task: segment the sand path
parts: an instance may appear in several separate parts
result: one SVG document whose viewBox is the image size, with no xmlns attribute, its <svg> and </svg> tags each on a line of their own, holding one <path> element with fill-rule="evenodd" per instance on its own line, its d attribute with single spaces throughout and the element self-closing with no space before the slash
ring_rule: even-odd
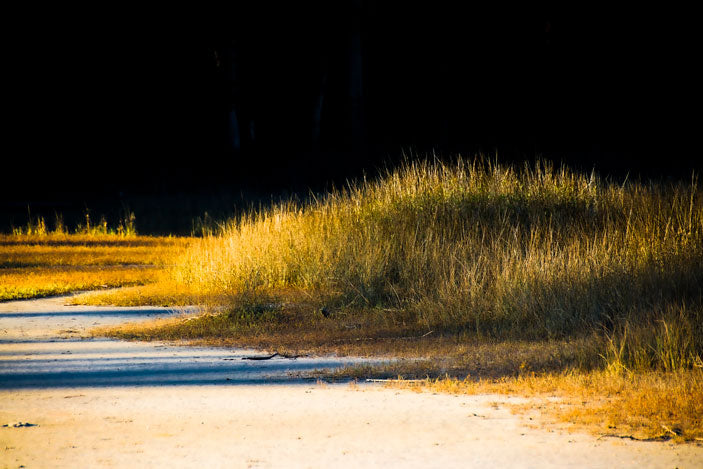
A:
<svg viewBox="0 0 703 469">
<path fill-rule="evenodd" d="M 164 308 L 106 308 L 65 306 L 63 297 L 0 304 L 0 424 L 21 421 L 36 426 L 0 428 L 0 467 L 403 467 L 703 467 L 703 447 L 615 440 L 538 428 L 525 418 L 512 415 L 506 405 L 520 400 L 503 396 L 460 396 L 421 394 L 369 385 L 326 385 L 299 378 L 301 374 L 314 369 L 331 368 L 358 361 L 333 357 L 247 361 L 240 359 L 252 351 L 183 347 L 160 343 L 137 343 L 79 338 L 89 327 L 178 313 Z"/>
</svg>

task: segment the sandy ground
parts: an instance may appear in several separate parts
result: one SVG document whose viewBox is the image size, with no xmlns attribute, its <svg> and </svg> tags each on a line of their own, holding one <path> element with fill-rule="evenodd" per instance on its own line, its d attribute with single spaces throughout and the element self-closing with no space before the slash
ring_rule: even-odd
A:
<svg viewBox="0 0 703 469">
<path fill-rule="evenodd" d="M 526 417 L 512 415 L 508 406 L 521 400 L 502 396 L 459 396 L 424 394 L 372 385 L 325 385 L 301 378 L 301 374 L 314 369 L 338 367 L 358 360 L 331 357 L 248 361 L 240 359 L 252 351 L 182 347 L 166 344 L 80 339 L 80 335 L 91 326 L 180 313 L 161 308 L 128 308 L 66 307 L 62 298 L 0 303 L 0 423 L 29 422 L 35 427 L 0 427 L 0 467 L 378 467 L 647 467 L 688 468 L 703 467 L 703 447 L 606 439 L 540 427 Z"/>
</svg>

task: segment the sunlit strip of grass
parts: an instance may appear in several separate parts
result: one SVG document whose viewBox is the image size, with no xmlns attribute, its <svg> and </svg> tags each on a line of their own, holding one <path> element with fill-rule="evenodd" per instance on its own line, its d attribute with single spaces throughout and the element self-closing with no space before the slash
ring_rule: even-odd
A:
<svg viewBox="0 0 703 469">
<path fill-rule="evenodd" d="M 23 245 L 34 246 L 94 246 L 117 247 L 134 247 L 185 246 L 193 239 L 186 237 L 167 237 L 145 236 L 136 235 L 127 237 L 111 234 L 88 234 L 51 233 L 44 235 L 33 235 L 22 234 L 18 235 L 8 234 L 0 234 L 0 247 Z"/>
<path fill-rule="evenodd" d="M 94 246 L 90 245 L 62 246 L 36 245 L 12 245 L 8 246 L 0 246 L 0 268 L 47 266 L 113 265 L 145 264 L 152 265 L 163 265 L 170 261 L 174 248 L 168 245 L 144 246 L 110 246 L 102 245 Z"/>
<path fill-rule="evenodd" d="M 193 239 L 168 237 L 126 236 L 113 233 L 85 232 L 74 234 L 58 231 L 45 233 L 26 233 L 14 235 L 0 235 L 0 300 L 25 299 L 66 293 L 83 290 L 90 290 L 152 283 L 163 276 L 162 268 L 173 263 L 173 259 L 184 250 Z"/>
<path fill-rule="evenodd" d="M 214 306 L 213 299 L 210 295 L 205 296 L 194 294 L 187 289 L 179 288 L 170 281 L 169 277 L 162 272 L 156 276 L 154 283 L 108 291 L 93 291 L 74 296 L 69 300 L 69 304 L 82 305 L 105 306 L 122 306 L 126 307 L 137 306 L 172 306 L 205 305 L 210 304 Z"/>
<path fill-rule="evenodd" d="M 4 269 L 0 270 L 0 301 L 36 298 L 64 294 L 76 291 L 100 289 L 143 284 L 155 281 L 159 275 L 159 269 L 151 267 L 143 267 L 135 266 L 129 267 L 111 266 L 107 267 L 99 266 L 97 267 L 39 268 Z"/>
</svg>

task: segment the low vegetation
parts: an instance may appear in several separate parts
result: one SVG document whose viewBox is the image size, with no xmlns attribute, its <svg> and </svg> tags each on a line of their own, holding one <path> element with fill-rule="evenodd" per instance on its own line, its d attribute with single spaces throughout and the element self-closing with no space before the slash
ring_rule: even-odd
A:
<svg viewBox="0 0 703 469">
<path fill-rule="evenodd" d="M 0 269 L 0 301 L 36 298 L 64 294 L 76 291 L 112 288 L 129 285 L 137 285 L 156 280 L 157 272 L 153 269 L 141 267 L 124 267 L 120 266 L 112 267 L 45 269 L 42 265 L 30 268 L 14 269 Z"/>
<path fill-rule="evenodd" d="M 610 368 L 683 370 L 698 364 L 703 350 L 703 200 L 697 182 L 675 185 L 631 183 L 619 185 L 538 162 L 534 167 L 505 167 L 481 160 L 470 162 L 459 160 L 454 165 L 415 162 L 376 181 L 354 185 L 306 205 L 289 203 L 245 215 L 224 225 L 218 234 L 197 239 L 170 270 L 172 284 L 199 294 L 227 300 L 228 310 L 211 332 L 224 328 L 229 336 L 248 327 L 277 329 L 292 324 L 317 330 L 324 320 L 356 332 L 408 336 L 431 332 L 491 340 L 569 340 L 595 336 L 601 338 L 599 353 Z M 214 319 L 202 318 L 203 325 Z"/>
<path fill-rule="evenodd" d="M 305 203 L 289 202 L 249 212 L 222 225 L 219 230 L 194 240 L 168 262 L 172 265 L 152 284 L 116 293 L 94 295 L 89 301 L 125 304 L 199 302 L 209 305 L 207 314 L 187 320 L 165 320 L 99 332 L 111 336 L 141 339 L 186 339 L 200 343 L 257 347 L 282 352 L 382 355 L 406 358 L 392 365 L 343 370 L 339 376 L 429 378 L 424 387 L 460 392 L 491 388 L 575 396 L 591 391 L 588 404 L 559 414 L 568 420 L 604 419 L 615 433 L 639 432 L 649 438 L 663 433 L 681 439 L 697 439 L 703 434 L 701 418 L 703 353 L 703 199 L 697 178 L 687 183 L 626 182 L 621 184 L 540 162 L 520 167 L 499 165 L 487 160 L 458 160 L 452 164 L 413 161 L 375 181 L 362 181 Z"/>
<path fill-rule="evenodd" d="M 421 392 L 445 392 L 459 394 L 483 394 L 490 393 L 527 396 L 534 398 L 527 403 L 512 406 L 514 411 L 534 415 L 537 420 L 566 425 L 566 428 L 585 429 L 601 435 L 640 440 L 665 440 L 703 442 L 703 372 L 698 371 L 619 373 L 601 370 L 586 372 L 575 372 L 571 370 L 559 373 L 539 374 L 526 372 L 516 376 L 496 379 L 446 378 L 413 382 L 401 380 L 391 383 L 392 386 L 411 388 Z"/>
<path fill-rule="evenodd" d="M 0 235 L 0 301 L 35 298 L 86 290 L 95 290 L 154 283 L 164 275 L 164 270 L 170 265 L 175 254 L 187 245 L 188 239 L 138 236 L 134 227 L 134 219 L 130 217 L 112 230 L 103 219 L 97 226 L 92 226 L 87 215 L 85 224 L 70 232 L 57 216 L 54 230 L 49 230 L 43 218 L 31 220 L 25 227 L 14 229 L 12 234 Z"/>
</svg>

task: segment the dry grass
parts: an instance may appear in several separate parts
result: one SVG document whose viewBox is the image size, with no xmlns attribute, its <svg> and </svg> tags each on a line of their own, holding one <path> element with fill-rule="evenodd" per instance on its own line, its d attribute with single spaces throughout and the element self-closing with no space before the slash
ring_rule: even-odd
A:
<svg viewBox="0 0 703 469">
<path fill-rule="evenodd" d="M 164 267 L 151 284 L 117 293 L 96 294 L 81 300 L 99 304 L 181 304 L 195 301 L 209 306 L 209 312 L 199 317 L 125 326 L 98 333 L 122 338 L 187 340 L 201 344 L 247 346 L 285 353 L 329 353 L 401 357 L 405 360 L 380 367 L 359 367 L 338 372 L 337 376 L 449 377 L 425 383 L 426 388 L 456 392 L 501 392 L 563 396 L 565 404 L 548 409 L 557 418 L 608 428 L 608 432 L 659 437 L 664 432 L 683 441 L 701 437 L 701 367 L 703 354 L 703 198 L 698 181 L 670 184 L 630 182 L 616 185 L 593 174 L 579 174 L 540 162 L 524 167 L 502 166 L 485 160 L 459 161 L 454 164 L 412 162 L 376 181 L 364 181 L 307 203 L 289 202 L 249 213 L 223 225 L 218 232 L 188 242 L 187 249 L 166 249 L 149 262 Z M 47 246 L 81 246 L 79 241 L 61 240 L 61 234 L 45 235 Z M 8 249 L 6 265 L 28 265 L 32 260 Z M 38 236 L 21 233 L 1 247 L 27 243 Z M 115 243 L 132 242 L 128 237 L 114 236 Z M 102 267 L 98 249 L 92 259 Z M 66 252 L 64 266 L 74 262 Z M 468 375 L 479 380 L 457 380 Z"/>
<path fill-rule="evenodd" d="M 125 338 L 184 339 L 203 344 L 249 346 L 278 352 L 377 355 L 405 358 L 380 367 L 356 367 L 336 372 L 337 377 L 448 377 L 425 383 L 424 389 L 458 392 L 500 392 L 563 397 L 563 405 L 548 407 L 555 419 L 578 422 L 605 433 L 651 438 L 666 435 L 689 441 L 701 437 L 701 367 L 703 350 L 703 199 L 698 181 L 672 184 L 631 182 L 616 185 L 593 174 L 579 174 L 540 162 L 520 168 L 500 165 L 484 160 L 458 161 L 454 164 L 412 162 L 376 181 L 364 181 L 305 204 L 290 202 L 246 214 L 222 226 L 219 232 L 195 241 L 170 270 L 171 287 L 205 299 L 220 307 L 201 317 L 126 327 L 102 333 Z"/>
<path fill-rule="evenodd" d="M 97 223 L 91 218 L 90 211 L 86 209 L 83 223 L 78 224 L 73 231 L 70 231 L 63 221 L 63 217 L 57 213 L 54 223 L 53 230 L 49 228 L 47 223 L 43 217 L 32 217 L 28 206 L 28 221 L 26 225 L 22 227 L 13 227 L 12 232 L 13 237 L 30 239 L 45 238 L 49 237 L 58 238 L 65 237 L 69 235 L 78 236 L 89 239 L 93 239 L 106 236 L 113 237 L 132 238 L 137 235 L 134 213 L 125 209 L 123 216 L 118 222 L 116 226 L 109 226 L 103 215 Z"/>
<path fill-rule="evenodd" d="M 160 270 L 154 278 L 153 282 L 138 286 L 122 288 L 118 290 L 89 292 L 70 298 L 70 304 L 83 305 L 106 306 L 112 305 L 125 307 L 134 306 L 169 306 L 210 305 L 214 308 L 212 296 L 199 296 L 186 289 L 174 288 L 174 284 L 170 282 L 170 277 L 167 271 Z"/>
<path fill-rule="evenodd" d="M 568 424 L 568 429 L 587 429 L 597 434 L 629 438 L 686 441 L 703 441 L 703 371 L 698 369 L 671 373 L 661 372 L 627 373 L 614 373 L 605 371 L 552 373 L 548 374 L 525 373 L 518 376 L 499 379 L 463 379 L 443 378 L 416 383 L 395 382 L 391 385 L 412 388 L 421 392 L 443 392 L 461 394 L 481 394 L 492 393 L 518 395 L 536 398 L 525 404 L 513 406 L 515 411 L 532 413 L 537 411 L 540 417 L 552 423 Z"/>
<path fill-rule="evenodd" d="M 0 301 L 35 298 L 64 294 L 76 291 L 101 289 L 141 284 L 156 280 L 158 273 L 154 268 L 132 267 L 107 267 L 100 266 L 91 268 L 87 267 L 46 269 L 42 267 L 15 269 L 0 269 Z"/>
<path fill-rule="evenodd" d="M 703 200 L 697 181 L 687 184 L 645 184 L 633 182 L 620 185 L 539 162 L 521 168 L 502 166 L 484 160 L 458 161 L 454 164 L 411 163 L 379 180 L 353 185 L 307 204 L 287 203 L 247 214 L 224 225 L 218 234 L 195 240 L 170 270 L 171 288 L 200 297 L 223 298 L 230 312 L 214 329 L 207 318 L 203 330 L 213 337 L 239 337 L 241 313 L 256 326 L 259 316 L 268 328 L 280 305 L 292 305 L 303 324 L 312 324 L 321 307 L 372 331 L 371 337 L 386 330 L 405 335 L 435 330 L 444 334 L 465 334 L 490 340 L 566 340 L 598 334 L 602 339 L 600 353 L 610 366 L 628 369 L 688 369 L 703 353 Z M 283 311 L 278 319 L 289 321 Z"/>
<path fill-rule="evenodd" d="M 0 235 L 0 301 L 32 298 L 63 294 L 76 291 L 103 289 L 152 283 L 163 277 L 165 268 L 172 262 L 173 257 L 187 246 L 189 240 L 182 238 L 160 238 L 110 233 L 80 232 L 72 235 L 63 230 L 50 232 L 32 231 L 28 234 Z"/>
<path fill-rule="evenodd" d="M 172 252 L 173 248 L 172 243 L 164 242 L 150 246 L 146 245 L 97 245 L 93 243 L 69 246 L 38 244 L 23 244 L 4 246 L 0 247 L 0 268 L 46 267 L 53 266 L 60 266 L 143 265 L 162 265 Z"/>
<path fill-rule="evenodd" d="M 200 345 L 249 347 L 282 353 L 303 354 L 329 354 L 359 356 L 403 358 L 393 370 L 363 369 L 349 369 L 339 374 L 349 377 L 372 377 L 381 372 L 383 376 L 403 374 L 407 378 L 445 375 L 494 377 L 518 374 L 526 369 L 534 371 L 552 371 L 567 368 L 591 368 L 601 361 L 598 353 L 603 346 L 600 338 L 594 335 L 582 338 L 535 341 L 515 339 L 495 340 L 475 337 L 473 334 L 423 330 L 403 323 L 409 318 L 401 312 L 337 312 L 327 319 L 320 312 L 304 308 L 302 303 L 284 305 L 270 303 L 253 310 L 207 314 L 193 318 L 163 319 L 137 324 L 129 324 L 102 330 L 95 333 L 130 340 L 149 340 L 153 339 L 184 340 Z M 211 304 L 210 310 L 222 303 L 227 299 L 220 299 L 219 303 Z M 418 359 L 424 363 L 421 368 L 417 368 Z"/>
</svg>

